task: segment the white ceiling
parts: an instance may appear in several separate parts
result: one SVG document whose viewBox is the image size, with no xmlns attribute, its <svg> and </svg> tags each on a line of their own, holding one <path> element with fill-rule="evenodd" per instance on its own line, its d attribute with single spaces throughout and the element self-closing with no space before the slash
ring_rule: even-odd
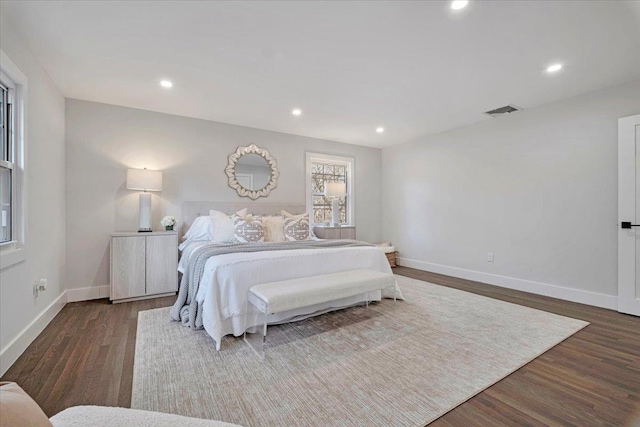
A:
<svg viewBox="0 0 640 427">
<path fill-rule="evenodd" d="M 586 1 L 471 1 L 469 7 L 455 14 L 446 2 L 192 2 L 2 1 L 1 6 L 66 97 L 108 103 L 375 147 L 388 146 L 487 119 L 484 111 L 512 103 L 525 109 L 582 93 L 640 78 L 640 2 Z M 556 75 L 546 75 L 545 66 L 561 61 L 566 67 Z M 165 78 L 172 80 L 175 86 L 168 91 L 157 84 Z M 294 106 L 304 110 L 299 118 L 289 114 Z M 376 126 L 385 126 L 384 134 L 375 133 Z"/>
</svg>

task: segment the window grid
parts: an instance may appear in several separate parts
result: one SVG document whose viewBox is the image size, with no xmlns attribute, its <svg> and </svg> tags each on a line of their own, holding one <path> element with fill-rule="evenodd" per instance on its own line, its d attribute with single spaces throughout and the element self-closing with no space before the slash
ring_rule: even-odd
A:
<svg viewBox="0 0 640 427">
<path fill-rule="evenodd" d="M 5 85 L 0 82 L 0 90 L 1 94 L 0 99 L 0 127 L 2 131 L 2 147 L 1 153 L 0 160 L 9 161 L 9 156 L 8 119 L 8 89 Z"/>
<path fill-rule="evenodd" d="M 312 173 L 313 222 L 319 224 L 331 219 L 332 215 L 331 211 L 332 203 L 331 198 L 324 197 L 324 186 L 325 182 L 344 182 L 348 185 L 347 179 L 348 175 L 348 166 L 336 163 L 311 161 Z M 339 198 L 339 223 L 346 223 L 347 219 L 348 193 L 347 196 Z"/>
<path fill-rule="evenodd" d="M 0 243 L 8 242 L 12 240 L 12 214 L 13 210 L 12 201 L 13 191 L 12 174 L 14 169 L 13 156 L 13 117 L 11 93 L 11 89 L 5 84 L 0 81 L 0 129 L 2 133 L 0 151 Z"/>
</svg>

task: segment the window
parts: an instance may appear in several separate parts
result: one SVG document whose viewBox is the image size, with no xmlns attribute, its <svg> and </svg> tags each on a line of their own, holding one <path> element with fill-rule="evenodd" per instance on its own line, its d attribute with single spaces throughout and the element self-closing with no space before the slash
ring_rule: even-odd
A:
<svg viewBox="0 0 640 427">
<path fill-rule="evenodd" d="M 347 183 L 346 165 L 334 163 L 325 163 L 321 161 L 312 161 L 311 165 L 312 171 L 312 189 L 313 199 L 312 203 L 313 211 L 313 223 L 321 223 L 332 218 L 332 203 L 331 199 L 324 196 L 325 186 L 325 182 L 343 182 Z M 347 196 L 339 198 L 339 223 L 347 223 Z"/>
<path fill-rule="evenodd" d="M 353 200 L 354 186 L 352 174 L 354 159 L 336 156 L 307 153 L 307 209 L 310 213 L 311 219 L 314 224 L 321 224 L 331 220 L 332 216 L 332 203 L 331 199 L 324 196 L 325 186 L 325 182 L 345 182 L 347 190 L 346 196 L 339 198 L 339 223 L 353 224 Z"/>
<path fill-rule="evenodd" d="M 25 260 L 25 220 L 26 214 L 24 193 L 25 189 L 24 182 L 26 138 L 25 136 L 26 122 L 25 112 L 27 108 L 28 90 L 28 83 L 27 78 L 2 50 L 0 50 L 0 221 L 0 270 Z"/>
<path fill-rule="evenodd" d="M 2 74 L 0 81 L 0 126 L 2 134 L 1 138 L 0 155 L 0 243 L 4 243 L 12 241 L 13 235 L 12 219 L 13 209 L 13 195 L 14 191 L 13 180 L 13 175 L 15 167 L 14 156 L 14 121 L 13 112 L 14 88 L 10 81 Z"/>
</svg>

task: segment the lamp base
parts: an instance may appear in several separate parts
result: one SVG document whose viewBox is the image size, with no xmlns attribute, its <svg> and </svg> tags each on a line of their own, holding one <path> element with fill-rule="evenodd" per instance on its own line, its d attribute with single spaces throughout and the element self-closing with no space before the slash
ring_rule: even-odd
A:
<svg viewBox="0 0 640 427">
<path fill-rule="evenodd" d="M 139 194 L 139 232 L 152 232 L 151 223 L 151 194 L 147 192 L 144 192 Z"/>
<path fill-rule="evenodd" d="M 335 227 L 340 225 L 339 220 L 339 201 L 338 197 L 333 197 L 332 200 L 332 219 L 331 226 Z"/>
</svg>

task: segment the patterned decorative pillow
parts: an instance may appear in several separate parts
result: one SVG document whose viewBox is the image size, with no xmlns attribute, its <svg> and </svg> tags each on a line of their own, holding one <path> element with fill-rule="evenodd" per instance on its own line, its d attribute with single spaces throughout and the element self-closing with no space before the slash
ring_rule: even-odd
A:
<svg viewBox="0 0 640 427">
<path fill-rule="evenodd" d="M 234 237 L 234 241 L 237 243 L 243 243 L 264 242 L 264 230 L 262 222 L 262 217 L 260 216 L 247 215 L 246 217 L 241 217 L 237 215 L 233 215 Z"/>
<path fill-rule="evenodd" d="M 288 218 L 299 218 L 305 216 L 305 214 L 294 215 L 284 210 L 281 210 L 281 214 L 285 219 Z M 313 230 L 313 226 L 311 223 L 310 218 L 309 220 L 310 225 L 309 229 L 309 233 L 310 237 L 309 240 L 317 240 L 317 238 Z"/>
<path fill-rule="evenodd" d="M 310 233 L 309 214 L 305 212 L 305 214 L 293 216 L 285 217 L 284 222 L 284 233 L 286 241 L 291 241 L 310 240 Z"/>
</svg>

